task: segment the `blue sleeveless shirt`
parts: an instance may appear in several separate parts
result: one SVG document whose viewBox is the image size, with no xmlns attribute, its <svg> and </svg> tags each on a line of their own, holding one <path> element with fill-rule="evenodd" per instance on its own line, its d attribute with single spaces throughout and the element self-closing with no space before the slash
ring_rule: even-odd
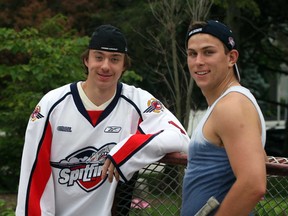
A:
<svg viewBox="0 0 288 216">
<path fill-rule="evenodd" d="M 181 216 L 194 216 L 212 195 L 221 203 L 235 181 L 235 177 L 231 168 L 225 148 L 217 146 L 209 142 L 204 136 L 202 132 L 205 123 L 209 117 L 213 109 L 219 100 L 230 92 L 235 91 L 243 94 L 251 100 L 258 112 L 262 128 L 262 144 L 264 148 L 266 137 L 266 131 L 264 118 L 256 100 L 249 90 L 241 86 L 234 86 L 229 88 L 226 92 L 217 99 L 207 111 L 197 126 L 192 135 L 191 140 L 189 145 L 187 169 L 186 169 L 183 183 L 182 202 Z M 213 215 L 213 211 L 212 213 L 209 215 Z"/>
</svg>

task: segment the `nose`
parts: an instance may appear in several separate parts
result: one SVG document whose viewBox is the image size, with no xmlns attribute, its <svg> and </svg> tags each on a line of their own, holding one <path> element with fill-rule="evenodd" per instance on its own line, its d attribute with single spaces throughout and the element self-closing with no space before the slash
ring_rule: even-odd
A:
<svg viewBox="0 0 288 216">
<path fill-rule="evenodd" d="M 104 71 L 108 71 L 109 69 L 109 59 L 108 58 L 104 58 L 103 63 L 102 61 L 101 69 Z"/>
<path fill-rule="evenodd" d="M 204 64 L 203 57 L 201 54 L 197 54 L 195 61 L 196 64 L 199 65 L 203 65 Z"/>
</svg>

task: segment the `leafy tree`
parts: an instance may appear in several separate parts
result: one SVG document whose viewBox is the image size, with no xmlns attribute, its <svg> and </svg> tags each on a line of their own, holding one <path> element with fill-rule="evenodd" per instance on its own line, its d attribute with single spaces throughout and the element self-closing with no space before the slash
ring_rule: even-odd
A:
<svg viewBox="0 0 288 216">
<path fill-rule="evenodd" d="M 47 7 L 47 1 L 27 0 L 29 1 L 7 0 L 0 0 L 0 8 L 1 6 L 0 15 L 0 26 L 9 28 L 12 27 L 15 29 L 20 30 L 24 28 L 31 27 L 38 27 L 44 20 L 53 16 L 53 11 Z"/>
<path fill-rule="evenodd" d="M 44 35 L 36 29 L 32 28 L 28 28 L 18 32 L 12 29 L 2 28 L 0 30 L 1 46 L 0 51 L 1 59 L 0 70 L 1 84 L 2 88 L 0 94 L 0 126 L 2 134 L 0 138 L 0 166 L 1 173 L 0 186 L 9 189 L 15 190 L 15 184 L 18 180 L 20 160 L 22 149 L 24 134 L 29 115 L 33 110 L 34 107 L 44 93 L 65 83 L 76 80 L 83 79 L 83 71 L 79 55 L 84 49 L 88 42 L 86 37 L 80 38 L 71 36 L 69 37 L 60 37 L 54 38 Z"/>
<path fill-rule="evenodd" d="M 176 116 L 184 125 L 187 129 L 191 107 L 193 102 L 192 92 L 195 87 L 194 82 L 187 70 L 186 63 L 186 54 L 184 41 L 187 28 L 190 22 L 194 20 L 205 20 L 209 14 L 212 3 L 208 0 L 194 1 L 192 0 L 184 2 L 180 0 L 166 1 L 168 0 L 158 1 L 154 1 L 150 0 L 150 7 L 153 15 L 159 26 L 159 27 L 154 30 L 150 30 L 149 34 L 151 35 L 150 40 L 154 51 L 159 59 L 156 65 L 151 69 L 155 71 L 160 79 L 168 88 L 164 97 L 172 107 L 171 108 L 174 112 Z M 181 27 L 185 24 L 185 33 Z M 179 38 L 178 36 L 180 32 L 183 37 Z"/>
</svg>

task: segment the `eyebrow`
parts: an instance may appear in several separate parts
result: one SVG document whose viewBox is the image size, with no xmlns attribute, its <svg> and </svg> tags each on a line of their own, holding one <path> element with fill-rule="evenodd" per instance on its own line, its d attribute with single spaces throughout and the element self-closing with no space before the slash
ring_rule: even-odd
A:
<svg viewBox="0 0 288 216">
<path fill-rule="evenodd" d="M 212 49 L 211 48 L 213 49 L 217 47 L 210 45 L 206 45 L 208 46 L 201 47 L 200 50 Z M 196 49 L 193 48 L 189 48 L 188 46 L 187 50 L 190 51 L 188 50 L 193 51 Z"/>
</svg>

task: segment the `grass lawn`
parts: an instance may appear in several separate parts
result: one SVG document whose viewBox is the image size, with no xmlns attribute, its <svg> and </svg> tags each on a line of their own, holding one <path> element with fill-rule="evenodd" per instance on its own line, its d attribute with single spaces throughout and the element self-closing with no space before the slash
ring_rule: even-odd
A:
<svg viewBox="0 0 288 216">
<path fill-rule="evenodd" d="M 16 207 L 17 195 L 18 194 L 0 194 L 0 216 L 12 216 L 16 215 L 14 213 Z"/>
<path fill-rule="evenodd" d="M 265 200 L 259 202 L 255 209 L 258 210 L 255 212 L 255 216 L 262 216 L 266 215 L 273 216 L 288 216 L 288 198 L 286 199 L 284 199 L 280 197 L 279 198 L 275 197 L 271 198 L 272 197 L 266 197 Z"/>
</svg>

